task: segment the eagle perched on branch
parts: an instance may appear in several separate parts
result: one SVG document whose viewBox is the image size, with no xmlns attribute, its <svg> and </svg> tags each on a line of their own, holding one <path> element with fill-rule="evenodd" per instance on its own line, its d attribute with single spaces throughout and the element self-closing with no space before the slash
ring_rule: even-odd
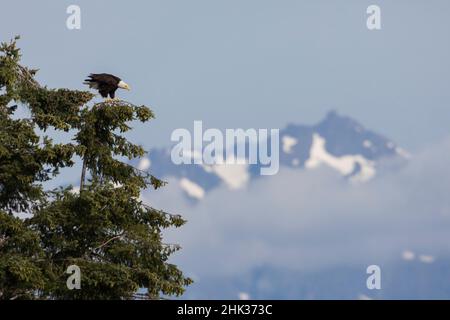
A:
<svg viewBox="0 0 450 320">
<path fill-rule="evenodd" d="M 123 89 L 130 90 L 129 85 L 123 81 L 118 77 L 110 74 L 104 73 L 99 74 L 90 74 L 86 80 L 85 78 L 84 84 L 88 85 L 90 88 L 97 89 L 101 96 L 107 100 L 108 100 L 108 94 L 111 99 L 115 99 L 115 91 L 119 88 Z"/>
</svg>

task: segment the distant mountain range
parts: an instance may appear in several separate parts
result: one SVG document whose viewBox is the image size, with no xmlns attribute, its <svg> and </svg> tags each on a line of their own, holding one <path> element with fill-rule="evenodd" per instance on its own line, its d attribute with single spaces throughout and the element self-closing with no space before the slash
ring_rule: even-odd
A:
<svg viewBox="0 0 450 320">
<path fill-rule="evenodd" d="M 290 124 L 280 131 L 280 167 L 285 167 L 311 170 L 320 166 L 329 166 L 353 182 L 365 182 L 375 177 L 381 159 L 392 158 L 408 159 L 409 155 L 393 141 L 373 131 L 369 130 L 352 118 L 341 115 L 334 111 L 330 111 L 322 121 L 315 125 Z M 176 178 L 188 197 L 199 200 L 203 198 L 211 190 L 221 185 L 225 185 L 231 189 L 238 189 L 243 187 L 253 179 L 260 177 L 260 165 L 199 165 L 195 164 L 183 165 L 175 165 L 171 160 L 171 147 L 150 150 L 148 156 L 134 164 L 143 170 L 150 170 L 154 175 L 164 179 L 169 177 Z"/>
<path fill-rule="evenodd" d="M 181 298 L 188 299 L 435 299 L 447 299 L 450 295 L 450 257 L 428 247 L 427 225 L 423 230 L 416 224 L 408 224 L 415 219 L 425 219 L 419 215 L 421 209 L 411 211 L 411 220 L 404 220 L 403 210 L 410 211 L 409 206 L 398 205 L 395 199 L 391 205 L 371 207 L 379 200 L 377 189 L 392 185 L 389 179 L 383 184 L 382 176 L 390 174 L 408 161 L 410 155 L 392 140 L 365 127 L 350 117 L 331 111 L 319 123 L 312 125 L 290 123 L 280 131 L 280 170 L 314 170 L 320 167 L 327 167 L 335 171 L 344 183 L 356 184 L 357 188 L 344 188 L 337 193 L 325 189 L 323 194 L 332 196 L 330 200 L 324 199 L 324 208 L 320 210 L 322 197 L 311 207 L 304 200 L 312 194 L 300 189 L 295 191 L 290 184 L 288 196 L 281 196 L 286 190 L 274 195 L 274 205 L 265 211 L 265 205 L 271 202 L 249 203 L 259 196 L 267 199 L 279 184 L 267 182 L 268 188 L 244 188 L 259 179 L 258 187 L 266 183 L 260 173 L 260 165 L 175 165 L 171 160 L 171 147 L 150 150 L 148 156 L 133 164 L 159 177 L 175 181 L 189 199 L 184 208 L 173 195 L 158 200 L 174 203 L 186 214 L 190 230 L 180 237 L 180 242 L 187 251 L 179 263 L 192 272 L 194 283 Z M 367 266 L 377 263 L 382 269 L 382 290 L 369 290 L 366 285 Z M 367 188 L 373 198 L 353 203 L 362 193 L 346 196 L 341 193 L 354 190 L 374 179 L 380 179 Z M 221 186 L 236 190 L 245 189 L 237 195 L 233 192 L 219 194 L 220 198 L 205 199 L 209 192 Z M 204 272 L 190 256 L 204 257 L 212 271 L 224 264 L 224 270 Z M 277 261 L 277 250 L 284 250 L 290 261 L 295 261 L 292 266 Z M 230 272 L 235 264 L 228 261 L 227 252 L 233 252 L 233 259 L 244 261 L 237 272 Z M 415 236 L 426 239 L 423 247 L 412 240 Z M 333 262 L 321 262 L 329 256 L 342 255 Z M 425 206 L 425 211 L 433 214 L 434 206 Z M 355 249 L 355 258 L 348 259 L 347 254 Z M 393 197 L 397 199 L 410 193 L 400 192 Z M 227 204 L 234 201 L 242 208 Z M 307 267 L 311 259 L 315 267 Z M 379 208 L 388 209 L 384 215 Z M 296 269 L 297 263 L 306 267 Z M 307 226 L 314 230 L 305 233 Z M 280 245 L 289 243 L 286 250 Z M 206 224 L 202 224 L 204 217 L 208 217 Z M 359 252 L 359 245 L 367 250 Z M 211 240 L 214 244 L 202 245 Z M 220 255 L 211 255 L 216 250 Z M 240 216 L 245 222 L 241 226 Z M 277 224 L 278 219 L 286 222 Z M 247 196 L 251 199 L 243 202 Z"/>
<path fill-rule="evenodd" d="M 190 287 L 183 296 L 184 299 L 288 299 L 311 300 L 332 299 L 359 300 L 400 299 L 447 299 L 450 295 L 450 284 L 449 259 L 435 262 L 420 261 L 416 260 L 412 261 L 397 259 L 383 266 L 382 290 L 368 290 L 366 286 L 367 275 L 365 271 L 367 266 L 363 265 L 332 267 L 310 272 L 295 271 L 265 266 L 261 266 L 237 276 L 225 277 L 201 278 Z"/>
</svg>

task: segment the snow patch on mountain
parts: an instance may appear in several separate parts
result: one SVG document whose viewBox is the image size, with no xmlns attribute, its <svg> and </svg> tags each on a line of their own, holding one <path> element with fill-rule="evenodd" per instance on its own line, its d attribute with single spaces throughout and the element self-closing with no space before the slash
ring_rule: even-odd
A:
<svg viewBox="0 0 450 320">
<path fill-rule="evenodd" d="M 434 256 L 428 255 L 420 255 L 419 258 L 419 260 L 423 263 L 429 264 L 434 262 L 435 260 Z"/>
<path fill-rule="evenodd" d="M 204 189 L 197 184 L 186 178 L 182 178 L 179 183 L 180 187 L 191 197 L 192 197 L 196 199 L 200 199 L 204 198 L 205 194 L 205 193 Z"/>
<path fill-rule="evenodd" d="M 239 300 L 250 300 L 250 296 L 249 293 L 245 292 L 239 292 L 238 295 Z"/>
<path fill-rule="evenodd" d="M 283 152 L 288 153 L 292 153 L 292 147 L 295 146 L 298 142 L 298 140 L 296 138 L 286 135 L 285 134 L 282 138 L 282 148 Z"/>
<path fill-rule="evenodd" d="M 326 140 L 318 134 L 314 132 L 312 145 L 310 151 L 310 157 L 305 163 L 305 168 L 312 169 L 318 167 L 322 164 L 325 164 L 335 169 L 343 175 L 347 176 L 355 172 L 355 170 L 359 164 L 359 172 L 352 176 L 350 180 L 363 182 L 369 180 L 374 176 L 376 172 L 373 161 L 369 161 L 360 155 L 349 155 L 338 157 L 331 154 L 326 150 Z"/>
<path fill-rule="evenodd" d="M 290 124 L 280 131 L 280 166 L 301 170 L 314 168 L 324 165 L 331 167 L 351 182 L 363 182 L 368 181 L 387 170 L 385 159 L 394 158 L 398 159 L 397 163 L 401 166 L 402 160 L 408 160 L 410 155 L 398 146 L 394 142 L 375 132 L 367 129 L 355 120 L 349 117 L 341 115 L 334 111 L 330 111 L 323 120 L 314 125 Z M 242 164 L 234 162 L 227 158 L 213 165 L 202 164 L 202 150 L 179 150 L 171 148 L 162 148 L 160 149 L 152 149 L 147 158 L 133 164 L 141 170 L 147 170 L 151 167 L 152 174 L 163 179 L 167 177 L 174 177 L 179 181 L 184 178 L 201 188 L 205 197 L 208 192 L 224 184 L 231 189 L 241 189 L 254 180 L 265 178 L 260 176 L 262 164 Z M 191 161 L 185 164 L 175 164 L 170 157 L 178 152 L 183 152 L 182 156 Z M 193 187 L 184 181 L 183 185 L 189 197 L 199 199 L 201 192 L 193 192 Z M 238 159 L 244 163 L 249 159 Z M 228 153 L 223 149 L 223 155 Z"/>
<path fill-rule="evenodd" d="M 221 164 L 217 165 L 210 166 L 213 172 L 223 180 L 229 188 L 235 190 L 243 188 L 249 181 L 250 177 L 248 170 L 248 165 L 236 164 Z"/>
<path fill-rule="evenodd" d="M 412 261 L 416 259 L 416 257 L 418 258 L 418 262 L 419 261 L 426 264 L 430 264 L 435 262 L 435 257 L 432 255 L 425 254 L 421 254 L 417 256 L 414 252 L 410 250 L 406 250 L 402 252 L 402 259 L 406 261 Z"/>
<path fill-rule="evenodd" d="M 365 148 L 371 148 L 373 146 L 371 141 L 369 140 L 364 140 L 363 145 Z"/>
<path fill-rule="evenodd" d="M 413 261 L 415 258 L 415 254 L 414 252 L 409 250 L 406 250 L 402 252 L 402 259 L 406 261 Z"/>
</svg>

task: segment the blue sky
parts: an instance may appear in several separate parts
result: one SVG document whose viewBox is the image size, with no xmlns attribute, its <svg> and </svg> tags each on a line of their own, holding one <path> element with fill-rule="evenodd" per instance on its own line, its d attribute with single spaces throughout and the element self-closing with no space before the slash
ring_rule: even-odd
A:
<svg viewBox="0 0 450 320">
<path fill-rule="evenodd" d="M 122 98 L 138 103 L 146 103 L 155 109 L 157 119 L 147 127 L 138 126 L 133 134 L 136 141 L 149 147 L 170 145 L 170 134 L 174 128 L 191 128 L 194 120 L 203 120 L 206 126 L 222 128 L 282 128 L 289 122 L 310 124 L 319 121 L 329 109 L 336 109 L 359 120 L 366 126 L 384 134 L 413 152 L 431 143 L 442 140 L 450 131 L 449 83 L 450 75 L 450 43 L 448 39 L 450 5 L 449 1 L 372 1 L 358 0 L 336 1 L 257 0 L 237 1 L 178 0 L 144 1 L 2 1 L 0 15 L 0 39 L 6 40 L 17 34 L 22 35 L 23 63 L 40 68 L 39 80 L 51 87 L 83 88 L 82 81 L 89 72 L 109 72 L 119 75 L 132 86 L 133 91 L 119 94 Z M 375 3 L 382 9 L 382 31 L 369 31 L 366 27 L 366 7 Z M 66 7 L 74 3 L 81 7 L 82 30 L 66 29 Z"/>
</svg>

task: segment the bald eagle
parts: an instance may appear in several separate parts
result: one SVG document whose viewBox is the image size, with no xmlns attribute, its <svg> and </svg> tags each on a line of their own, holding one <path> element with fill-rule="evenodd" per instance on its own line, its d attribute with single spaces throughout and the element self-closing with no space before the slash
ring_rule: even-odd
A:
<svg viewBox="0 0 450 320">
<path fill-rule="evenodd" d="M 119 88 L 130 90 L 129 85 L 123 81 L 118 77 L 110 74 L 104 73 L 99 74 L 90 74 L 86 80 L 85 78 L 84 84 L 88 85 L 90 88 L 97 89 L 102 97 L 108 99 L 108 94 L 111 99 L 115 99 L 115 91 Z"/>
</svg>

